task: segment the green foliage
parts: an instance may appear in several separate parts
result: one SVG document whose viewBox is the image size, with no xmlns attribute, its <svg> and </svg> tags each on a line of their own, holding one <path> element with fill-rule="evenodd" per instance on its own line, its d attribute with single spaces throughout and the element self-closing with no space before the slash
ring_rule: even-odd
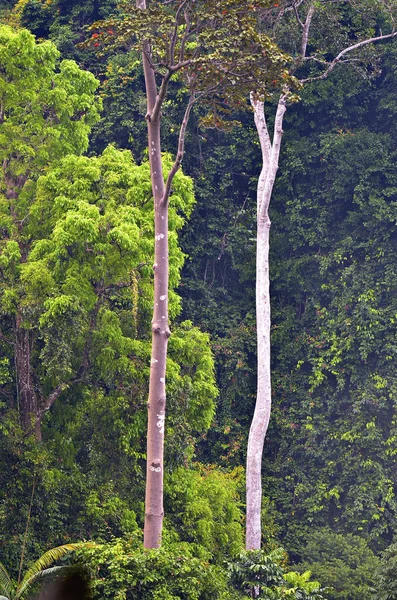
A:
<svg viewBox="0 0 397 600">
<path fill-rule="evenodd" d="M 181 539 L 206 548 L 220 563 L 227 557 L 234 557 L 240 550 L 243 544 L 243 526 L 242 497 L 244 489 L 244 482 L 242 469 L 238 468 L 230 472 L 223 472 L 216 468 L 195 464 L 193 469 L 179 468 L 167 475 L 165 482 L 165 501 L 166 523 L 172 523 Z"/>
<path fill-rule="evenodd" d="M 29 218 L 24 234 L 33 244 L 22 265 L 18 244 L 10 239 L 5 241 L 1 257 L 6 276 L 2 282 L 5 314 L 13 314 L 16 303 L 26 316 L 27 325 L 42 341 L 38 359 L 44 388 L 50 389 L 75 377 L 85 359 L 84 354 L 90 346 L 89 367 L 107 385 L 126 384 L 128 378 L 142 379 L 145 372 L 135 366 L 130 356 L 135 355 L 137 363 L 145 359 L 148 350 L 146 326 L 152 301 L 151 268 L 153 245 L 152 207 L 147 163 L 139 167 L 132 163 L 129 153 L 122 153 L 110 148 L 99 158 L 67 157 L 28 191 L 21 201 L 22 206 L 29 201 Z M 211 418 L 212 404 L 216 392 L 210 380 L 205 379 L 204 372 L 212 369 L 211 355 L 203 351 L 208 345 L 208 339 L 186 324 L 186 340 L 176 337 L 174 354 L 184 358 L 190 374 L 184 391 L 191 401 L 190 415 L 194 427 L 194 412 L 200 412 L 197 403 L 198 394 L 206 392 L 207 427 Z M 176 178 L 170 213 L 170 251 L 171 257 L 170 284 L 173 289 L 178 284 L 183 255 L 178 247 L 176 233 L 191 210 L 193 199 L 190 181 L 179 174 Z M 179 299 L 173 291 L 170 295 L 170 312 L 173 317 L 179 312 Z M 196 345 L 196 353 L 189 351 L 188 336 L 192 347 Z M 136 336 L 145 338 L 145 342 L 133 341 Z M 12 291 L 14 295 L 11 305 L 7 301 Z M 193 370 L 200 349 L 200 359 Z M 178 380 L 183 379 L 183 368 Z M 5 212 L 4 219 L 11 218 Z"/>
<path fill-rule="evenodd" d="M 142 516 L 146 400 L 150 350 L 149 327 L 152 303 L 153 209 L 148 163 L 134 165 L 130 152 L 121 152 L 110 147 L 97 159 L 61 154 L 86 148 L 88 128 L 93 119 L 95 103 L 87 90 L 79 105 L 85 75 L 70 61 L 62 64 L 74 81 L 74 92 L 65 85 L 59 100 L 65 99 L 65 113 L 45 113 L 36 130 L 32 122 L 18 121 L 18 110 L 7 104 L 6 122 L 10 127 L 1 149 L 11 158 L 3 173 L 5 195 L 0 198 L 0 221 L 4 240 L 0 244 L 0 336 L 2 392 L 7 402 L 2 403 L 1 445 L 4 452 L 0 525 L 3 541 L 8 530 L 17 532 L 3 555 L 12 565 L 26 521 L 32 484 L 35 480 L 34 508 L 28 534 L 27 556 L 32 556 L 50 541 L 56 544 L 76 537 L 82 539 L 92 536 L 102 539 L 135 531 Z M 168 451 L 172 467 L 193 454 L 193 431 L 209 427 L 217 394 L 208 337 L 186 322 L 177 327 L 169 364 L 170 405 Z M 46 445 L 36 448 L 32 440 L 24 437 L 18 423 L 18 394 L 12 341 L 16 318 L 30 339 L 30 366 L 40 410 L 51 409 L 42 420 Z M 180 298 L 175 292 L 184 258 L 176 235 L 192 211 L 194 200 L 191 180 L 179 172 L 174 180 L 170 211 L 170 311 L 173 319 L 180 313 Z M 34 38 L 26 31 L 16 34 L 4 29 L 16 49 L 23 40 L 41 60 L 55 83 L 58 52 L 51 43 L 34 45 Z M 26 145 L 35 145 L 38 134 L 44 136 L 42 158 L 32 152 L 23 158 L 15 155 L 16 138 L 24 127 Z M 40 109 L 40 98 L 48 100 L 57 86 L 51 84 L 45 96 L 47 81 L 31 85 Z M 15 91 L 29 84 L 20 65 L 8 75 L 16 78 Z M 11 50 L 5 45 L 4 56 L 12 62 Z M 75 115 L 75 107 L 85 108 L 91 119 L 83 112 Z M 86 80 L 94 82 L 91 93 L 97 84 L 89 73 Z M 164 162 L 169 166 L 172 157 L 164 155 Z M 17 99 L 22 107 L 23 95 Z M 67 134 L 69 145 L 62 140 Z"/>
<path fill-rule="evenodd" d="M 395 600 L 397 597 L 397 549 L 395 542 L 382 552 L 378 566 L 375 572 L 373 595 L 374 600 Z"/>
<path fill-rule="evenodd" d="M 79 552 L 78 559 L 88 567 L 95 578 L 93 582 L 93 598 L 136 600 L 156 599 L 169 600 L 205 600 L 234 598 L 228 589 L 226 573 L 220 568 L 209 563 L 208 558 L 203 550 L 197 554 L 194 546 L 184 543 L 164 542 L 163 548 L 155 550 L 142 550 L 140 536 L 135 535 L 128 540 L 115 539 L 112 543 Z"/>
<path fill-rule="evenodd" d="M 88 134 L 91 127 L 98 119 L 99 100 L 94 97 L 98 82 L 91 73 L 82 70 L 72 61 L 59 61 L 59 52 L 51 42 L 36 43 L 34 36 L 25 30 L 14 31 L 9 27 L 0 25 L 0 62 L 1 66 L 0 89 L 1 120 L 0 151 L 0 159 L 4 166 L 2 176 L 4 180 L 1 187 L 4 191 L 4 183 L 10 191 L 22 187 L 28 176 L 33 177 L 52 161 L 70 153 L 80 153 L 86 150 L 88 145 Z"/>
<path fill-rule="evenodd" d="M 279 548 L 267 553 L 262 550 L 243 551 L 236 560 L 228 565 L 230 578 L 235 587 L 243 590 L 253 598 L 266 598 L 270 600 L 280 600 L 284 598 L 292 598 L 298 600 L 322 600 L 321 587 L 319 581 L 310 581 L 311 572 L 307 571 L 302 574 L 291 571 L 284 574 L 283 565 L 285 561 L 285 552 Z"/>
<path fill-rule="evenodd" d="M 89 28 L 96 31 L 86 45 L 97 47 L 100 55 L 107 49 L 134 47 L 136 51 L 141 51 L 142 45 L 148 43 L 151 49 L 151 61 L 156 71 L 164 78 L 163 89 L 171 78 L 182 81 L 187 91 L 195 98 L 206 104 L 210 110 L 209 115 L 201 120 L 208 126 L 218 127 L 224 125 L 235 109 L 246 104 L 250 92 L 254 91 L 261 96 L 269 96 L 275 87 L 296 86 L 297 82 L 290 77 L 286 68 L 289 57 L 281 52 L 269 37 L 258 32 L 255 11 L 265 3 L 253 2 L 252 10 L 246 11 L 246 4 L 232 0 L 223 0 L 215 6 L 209 0 L 198 5 L 188 0 L 182 7 L 179 2 L 154 2 L 149 4 L 147 9 L 142 11 L 129 2 L 122 2 L 119 16 L 103 21 L 99 21 Z"/>
<path fill-rule="evenodd" d="M 352 534 L 338 534 L 327 529 L 316 531 L 309 535 L 306 546 L 302 550 L 303 563 L 298 565 L 299 569 L 304 570 L 308 569 L 313 573 L 314 577 L 318 578 L 327 589 L 327 597 L 331 600 L 358 600 L 369 597 L 374 578 L 374 574 L 378 564 L 378 560 L 368 546 L 365 540 Z"/>
<path fill-rule="evenodd" d="M 67 525 L 69 533 L 83 538 L 93 534 L 105 540 L 111 531 L 119 535 L 133 531 L 142 515 L 143 470 L 147 384 L 150 352 L 149 324 L 152 302 L 153 211 L 148 164 L 134 165 L 129 152 L 121 152 L 110 147 L 98 158 L 67 156 L 17 199 L 29 207 L 29 217 L 22 232 L 29 244 L 26 258 L 22 263 L 18 245 L 9 240 L 2 253 L 1 304 L 3 329 L 10 332 L 15 311 L 22 313 L 35 347 L 30 362 L 39 379 L 44 399 L 57 389 L 63 395 L 48 414 L 44 434 L 56 458 L 46 457 L 46 471 L 39 476 L 38 501 L 46 495 L 54 518 L 51 539 L 57 540 L 69 514 L 62 515 L 65 499 L 74 487 L 75 523 Z M 210 427 L 217 392 L 208 335 L 201 333 L 187 321 L 175 328 L 167 376 L 170 388 L 167 450 L 170 468 L 188 458 L 193 452 L 192 432 Z M 191 211 L 194 202 L 191 180 L 179 172 L 175 179 L 169 217 L 171 270 L 170 285 L 176 288 L 184 258 L 178 244 L 177 233 Z M 6 361 L 3 367 L 9 366 L 5 389 L 12 398 L 15 388 L 13 362 Z M 170 296 L 170 313 L 175 317 L 180 309 L 180 299 L 173 290 Z M 38 538 L 49 532 L 40 531 L 39 521 L 31 525 Z M 7 528 L 11 516 L 5 512 L 2 527 Z M 4 481 L 4 490 L 12 483 Z M 6 303 L 12 293 L 13 302 Z M 132 493 L 131 480 L 136 482 Z"/>
<path fill-rule="evenodd" d="M 336 69 L 331 78 L 302 91 L 302 103 L 291 108 L 286 119 L 283 154 L 271 210 L 272 334 L 274 411 L 265 447 L 264 484 L 272 526 L 303 571 L 309 569 L 323 584 L 333 586 L 332 598 L 368 597 L 376 561 L 362 539 L 377 550 L 390 543 L 395 527 L 396 383 L 394 369 L 396 296 L 395 271 L 396 59 L 394 45 L 381 45 L 366 55 L 365 80 L 357 76 L 356 66 Z M 117 163 L 128 174 L 126 155 L 108 153 L 109 170 L 102 163 L 70 161 L 64 181 L 58 164 L 54 178 L 35 182 L 45 165 L 45 157 L 34 167 L 33 180 L 19 196 L 16 222 L 10 216 L 9 199 L 1 198 L 1 298 L 0 381 L 2 386 L 0 542 L 5 563 L 15 566 L 26 519 L 33 473 L 40 467 L 27 551 L 30 558 L 42 551 L 48 540 L 54 545 L 73 539 L 128 535 L 142 525 L 142 513 L 146 378 L 148 357 L 147 330 L 151 312 L 149 230 L 140 235 L 135 250 L 124 234 L 135 218 L 139 228 L 150 221 L 150 185 L 145 166 L 135 168 L 138 213 L 132 218 L 121 198 L 128 186 L 109 188 Z M 198 129 L 205 112 L 194 113 L 183 167 L 194 179 L 197 206 L 182 233 L 182 250 L 190 256 L 179 279 L 182 256 L 178 250 L 173 277 L 183 301 L 173 296 L 173 313 L 211 332 L 219 394 L 213 425 L 206 434 L 200 431 L 212 418 L 215 392 L 213 382 L 205 379 L 205 368 L 212 372 L 206 339 L 189 325 L 173 325 L 168 376 L 167 462 L 173 470 L 167 481 L 166 511 L 168 529 L 191 543 L 195 536 L 220 560 L 228 544 L 235 549 L 241 528 L 228 475 L 190 472 L 177 468 L 199 452 L 198 460 L 230 466 L 244 463 L 246 433 L 255 395 L 254 291 L 255 189 L 260 163 L 259 147 L 248 116 L 230 112 L 223 101 L 216 106 L 218 119 L 238 119 L 245 126 L 230 132 Z M 75 56 L 105 78 L 101 89 L 106 113 L 96 127 L 91 151 L 99 153 L 110 141 L 127 148 L 140 160 L 144 154 L 145 105 L 135 51 L 112 57 L 108 65 L 90 49 L 76 49 L 72 43 L 83 39 L 82 27 L 89 21 L 109 16 L 113 3 L 52 1 L 49 34 L 69 57 Z M 68 384 L 48 415 L 44 426 L 45 448 L 37 452 L 22 435 L 15 412 L 14 360 L 12 350 L 12 315 L 23 306 L 25 322 L 35 335 L 34 358 L 39 380 L 44 378 L 47 394 L 64 378 Z M 318 58 L 328 58 L 347 41 L 388 28 L 381 2 L 322 4 L 315 23 L 318 33 L 312 48 Z M 174 148 L 182 102 L 183 76 L 173 82 L 164 112 L 164 148 Z M 293 10 L 278 19 L 281 5 L 268 7 L 263 25 L 275 23 L 283 49 L 295 57 L 300 48 L 292 30 Z M 23 243 L 34 239 L 38 249 L 22 268 L 18 227 L 32 201 L 32 210 L 23 226 Z M 25 1 L 24 24 L 39 28 L 45 5 Z M 124 269 L 130 255 L 135 257 L 133 276 L 112 280 L 114 267 Z M 109 281 L 98 300 L 88 274 Z M 110 203 L 128 213 L 125 224 L 112 219 Z M 91 43 L 112 42 L 117 28 L 108 28 Z M 389 580 L 376 585 L 377 593 L 393 593 L 392 568 Z M 318 74 L 316 61 L 306 61 L 299 74 Z M 85 342 L 91 358 L 83 378 L 80 372 Z M 274 594 L 299 587 L 295 574 L 284 574 L 293 579 Z M 336 31 L 335 9 L 343 11 L 343 27 Z M 308 535 L 316 528 L 332 545 Z M 111 240 L 104 234 L 108 227 L 118 232 Z M 36 194 L 42 195 L 40 209 L 34 210 Z M 26 150 L 25 168 L 35 160 Z M 105 254 L 113 268 L 99 264 Z M 231 14 L 220 17 L 234 27 Z M 96 311 L 99 302 L 94 329 L 89 320 Z M 101 187 L 106 190 L 102 205 L 99 200 Z M 30 82 L 19 87 L 28 95 Z M 206 358 L 195 380 L 201 356 Z M 205 76 L 214 76 L 216 62 Z M 82 381 L 71 383 L 77 372 Z M 359 532 L 362 538 L 346 535 Z"/>
<path fill-rule="evenodd" d="M 67 544 L 48 550 L 28 568 L 22 579 L 15 582 L 10 578 L 4 566 L 0 562 L 0 588 L 1 598 L 6 598 L 6 600 L 25 600 L 34 588 L 41 580 L 50 579 L 63 573 L 69 568 L 65 566 L 57 567 L 51 567 L 49 566 L 58 561 L 70 553 L 83 548 L 90 548 L 96 545 L 90 542 L 81 542 L 77 543 Z"/>
<path fill-rule="evenodd" d="M 40 38 L 48 37 L 51 14 L 51 8 L 49 4 L 45 4 L 39 0 L 30 0 L 24 3 L 21 10 L 20 21 L 21 25 L 27 28 L 36 36 Z"/>
</svg>

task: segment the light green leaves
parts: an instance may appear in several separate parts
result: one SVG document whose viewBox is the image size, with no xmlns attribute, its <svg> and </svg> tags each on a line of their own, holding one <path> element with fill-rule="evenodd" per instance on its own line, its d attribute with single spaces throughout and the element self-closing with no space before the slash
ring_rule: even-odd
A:
<svg viewBox="0 0 397 600">
<path fill-rule="evenodd" d="M 89 128 L 99 119 L 100 101 L 93 96 L 99 83 L 92 74 L 82 70 L 72 61 L 59 62 L 59 52 L 51 42 L 36 43 L 34 36 L 25 30 L 13 31 L 9 26 L 0 25 L 0 159 L 4 166 L 5 183 L 8 190 L 20 188 L 29 176 L 34 178 L 36 171 L 44 168 L 53 160 L 71 152 L 81 153 L 87 149 Z"/>
</svg>

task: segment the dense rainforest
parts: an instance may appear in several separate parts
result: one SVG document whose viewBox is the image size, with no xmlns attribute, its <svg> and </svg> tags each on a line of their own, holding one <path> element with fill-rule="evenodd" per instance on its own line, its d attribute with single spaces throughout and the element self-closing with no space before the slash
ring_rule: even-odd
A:
<svg viewBox="0 0 397 600">
<path fill-rule="evenodd" d="M 261 150 L 250 107 L 215 106 L 219 120 L 208 117 L 208 105 L 194 105 L 187 128 L 183 164 L 173 180 L 169 212 L 169 310 L 171 325 L 167 363 L 167 416 L 165 421 L 164 526 L 162 549 L 142 552 L 145 489 L 146 427 L 153 297 L 154 210 L 147 149 L 145 84 L 140 55 L 134 48 L 113 43 L 114 29 L 108 24 L 106 41 L 89 25 L 119 15 L 120 5 L 112 0 L 3 0 L 0 10 L 0 368 L 0 593 L 12 598 L 29 597 L 39 571 L 58 558 L 64 564 L 83 562 L 91 574 L 94 598 L 210 599 L 248 597 L 345 600 L 397 599 L 397 547 L 394 543 L 397 513 L 397 378 L 393 364 L 397 357 L 397 124 L 397 42 L 393 39 L 369 46 L 363 59 L 337 65 L 327 76 L 305 83 L 286 110 L 280 161 L 269 211 L 272 224 L 270 242 L 272 412 L 263 452 L 262 551 L 244 553 L 245 467 L 248 434 L 256 399 L 256 328 L 255 311 L 256 189 L 261 166 Z M 182 77 L 171 84 L 162 112 L 163 169 L 173 166 L 186 94 Z M 375 1 L 339 3 L 344 11 L 341 36 L 362 29 L 368 39 L 382 26 L 371 13 Z M 316 43 L 337 44 L 330 2 L 322 0 Z M 288 22 L 281 34 L 280 49 L 293 55 L 294 38 Z M 282 16 L 295 2 L 268 3 L 268 11 Z M 37 564 L 36 576 L 27 567 L 51 548 L 64 547 Z M 277 100 L 270 92 L 265 108 L 272 126 Z"/>
</svg>

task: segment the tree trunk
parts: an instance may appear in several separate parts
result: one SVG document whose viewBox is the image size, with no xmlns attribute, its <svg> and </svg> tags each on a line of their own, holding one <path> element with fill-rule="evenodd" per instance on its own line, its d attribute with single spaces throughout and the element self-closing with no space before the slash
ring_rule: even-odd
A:
<svg viewBox="0 0 397 600">
<path fill-rule="evenodd" d="M 170 333 L 168 319 L 168 198 L 165 198 L 165 189 L 161 159 L 160 114 L 159 109 L 154 113 L 157 97 L 157 89 L 154 72 L 148 60 L 150 49 L 146 43 L 142 54 L 144 70 L 147 102 L 148 144 L 155 219 L 154 288 L 154 304 L 152 324 L 152 343 L 148 406 L 147 455 L 144 535 L 144 548 L 155 548 L 160 547 L 163 518 L 163 462 L 166 395 L 165 386 L 166 363 L 168 340 Z M 136 5 L 138 9 L 146 10 L 146 0 L 137 0 Z"/>
<path fill-rule="evenodd" d="M 41 442 L 41 430 L 40 415 L 38 399 L 34 384 L 31 365 L 31 338 L 29 330 L 22 327 L 22 317 L 17 313 L 15 327 L 15 352 L 16 380 L 19 409 L 22 427 L 26 433 L 35 433 L 36 439 Z"/>
<path fill-rule="evenodd" d="M 278 165 L 282 133 L 282 122 L 286 107 L 284 94 L 279 100 L 274 130 L 273 143 L 271 143 L 264 113 L 264 104 L 251 96 L 251 103 L 254 109 L 254 116 L 262 152 L 262 168 L 257 187 L 257 246 L 256 269 L 256 309 L 257 343 L 257 398 L 249 435 L 247 453 L 246 482 L 246 550 L 261 549 L 261 512 L 262 490 L 261 472 L 263 448 L 271 411 L 270 331 L 271 327 L 269 261 L 269 240 L 271 223 L 269 218 L 268 211 Z"/>
<path fill-rule="evenodd" d="M 158 92 L 154 69 L 150 62 L 151 50 L 148 42 L 144 42 L 142 55 L 147 101 L 148 146 L 153 199 L 154 197 L 155 243 L 154 272 L 154 306 L 152 324 L 152 345 L 148 408 L 147 461 L 147 471 L 145 505 L 144 548 L 155 548 L 160 547 L 163 518 L 163 465 L 166 394 L 165 382 L 168 339 L 170 335 L 168 311 L 168 290 L 169 268 L 168 245 L 168 208 L 172 182 L 181 164 L 184 152 L 185 134 L 191 110 L 195 101 L 194 90 L 191 93 L 180 128 L 176 158 L 167 176 L 166 185 L 164 180 L 161 156 L 161 135 L 160 126 L 162 105 L 166 97 L 169 81 L 174 71 L 170 69 L 163 77 Z M 136 0 L 136 7 L 141 10 L 146 10 L 146 0 Z"/>
<path fill-rule="evenodd" d="M 152 345 L 148 408 L 147 459 L 145 510 L 144 543 L 144 548 L 156 548 L 160 546 L 163 517 L 163 454 L 166 396 L 165 385 L 166 363 L 168 340 L 170 333 L 168 320 L 168 203 L 163 203 L 164 191 L 164 185 L 161 161 L 160 138 L 160 125 L 158 117 L 155 121 L 148 121 L 150 162 L 155 211 L 155 242 L 154 269 L 154 304 L 152 324 Z"/>
</svg>

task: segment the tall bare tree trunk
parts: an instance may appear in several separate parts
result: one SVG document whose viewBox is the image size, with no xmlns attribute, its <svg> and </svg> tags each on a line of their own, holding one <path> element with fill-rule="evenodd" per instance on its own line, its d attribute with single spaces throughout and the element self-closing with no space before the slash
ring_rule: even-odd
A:
<svg viewBox="0 0 397 600">
<path fill-rule="evenodd" d="M 155 219 L 154 296 L 154 306 L 152 324 L 152 344 L 148 407 L 147 460 L 147 470 L 145 508 L 144 548 L 156 548 L 160 546 L 163 520 L 163 473 L 164 435 L 166 396 L 165 380 L 168 339 L 170 335 L 168 309 L 168 290 L 169 268 L 168 245 L 168 208 L 172 182 L 183 160 L 186 129 L 193 104 L 196 100 L 193 86 L 180 128 L 176 157 L 164 183 L 161 155 L 161 134 L 160 127 L 162 106 L 167 94 L 168 84 L 173 74 L 182 67 L 183 61 L 178 66 L 174 64 L 174 48 L 170 52 L 170 66 L 166 75 L 161 75 L 161 83 L 157 89 L 154 67 L 150 63 L 151 49 L 147 41 L 143 46 L 142 54 L 147 102 L 148 147 Z M 136 8 L 146 10 L 146 0 L 136 0 Z M 177 24 L 180 12 L 184 3 L 181 3 L 176 15 Z M 176 37 L 177 26 L 173 32 Z"/>
<path fill-rule="evenodd" d="M 157 90 L 154 72 L 148 60 L 150 49 L 147 44 L 142 54 L 147 98 L 147 110 L 148 142 L 155 220 L 154 288 L 154 306 L 152 324 L 152 343 L 148 406 L 147 457 L 145 509 L 144 548 L 155 548 L 160 546 L 163 518 L 163 459 L 165 412 L 166 400 L 165 381 L 168 338 L 170 334 L 168 316 L 168 200 L 165 196 L 165 189 L 161 157 L 160 118 L 160 110 L 154 112 L 157 98 Z M 146 9 L 146 0 L 137 0 L 136 4 L 139 9 Z"/>
<path fill-rule="evenodd" d="M 256 269 L 256 309 L 257 343 L 257 398 L 249 435 L 247 453 L 246 482 L 246 550 L 261 549 L 261 511 L 262 491 L 261 472 L 263 448 L 271 411 L 270 330 L 271 326 L 269 265 L 269 240 L 271 223 L 268 212 L 271 196 L 278 167 L 282 130 L 283 117 L 286 109 L 285 96 L 281 96 L 278 105 L 274 129 L 273 142 L 271 142 L 264 113 L 264 104 L 251 95 L 251 101 L 254 111 L 254 117 L 262 152 L 262 168 L 257 187 L 257 246 Z"/>
<path fill-rule="evenodd" d="M 148 413 L 146 492 L 145 503 L 144 548 L 155 548 L 160 546 L 163 517 L 163 458 L 166 397 L 165 382 L 167 350 L 168 340 L 170 333 L 168 318 L 168 204 L 163 202 L 164 192 L 164 186 L 161 159 L 159 129 L 159 122 L 150 121 L 148 125 L 149 135 L 149 148 L 155 210 L 155 242 L 154 267 L 154 304 L 152 324 L 152 340 L 151 363 L 149 386 Z"/>
</svg>

